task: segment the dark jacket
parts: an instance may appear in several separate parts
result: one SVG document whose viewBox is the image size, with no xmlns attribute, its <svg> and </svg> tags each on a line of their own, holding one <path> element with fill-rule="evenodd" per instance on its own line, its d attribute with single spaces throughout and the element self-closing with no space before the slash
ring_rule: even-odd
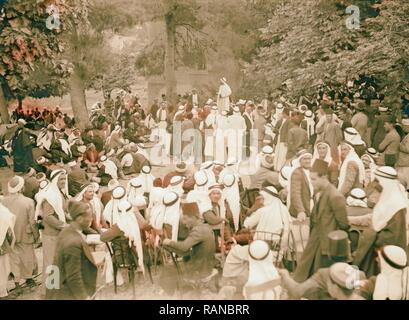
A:
<svg viewBox="0 0 409 320">
<path fill-rule="evenodd" d="M 311 201 L 312 195 L 309 186 L 307 178 L 302 168 L 298 168 L 294 170 L 294 171 L 291 177 L 291 200 L 289 212 L 293 217 L 297 217 L 300 212 L 305 212 L 309 216 L 312 208 L 310 208 Z"/>
<path fill-rule="evenodd" d="M 35 194 L 39 191 L 39 184 L 38 180 L 34 177 L 27 177 L 23 180 L 25 180 L 23 192 L 23 195 L 31 199 L 34 199 Z"/>
<path fill-rule="evenodd" d="M 70 226 L 61 231 L 58 237 L 54 261 L 54 265 L 58 267 L 60 278 L 60 289 L 47 289 L 46 298 L 58 300 L 83 300 L 91 296 L 95 293 L 96 289 L 97 267 L 96 267 L 89 247 L 81 236 L 78 231 Z"/>
<path fill-rule="evenodd" d="M 347 216 L 346 200 L 340 192 L 332 185 L 328 183 L 328 186 L 322 193 L 319 199 L 315 204 L 311 214 L 310 236 L 306 247 L 300 259 L 297 264 L 297 268 L 293 278 L 298 282 L 303 282 L 321 268 L 329 266 L 327 261 L 329 253 L 329 240 L 328 235 L 331 231 L 340 230 L 348 231 L 350 227 Z"/>
<path fill-rule="evenodd" d="M 210 275 L 215 263 L 214 259 L 215 249 L 215 241 L 213 232 L 210 226 L 199 221 L 191 230 L 188 236 L 184 241 L 172 242 L 166 246 L 169 249 L 179 255 L 185 256 L 190 253 L 190 260 L 187 262 L 185 275 L 190 278 L 194 279 L 198 279 L 206 277 Z"/>
<path fill-rule="evenodd" d="M 332 231 L 341 229 L 346 231 L 349 230 L 349 225 L 347 217 L 347 213 L 346 200 L 342 195 L 333 185 L 329 184 L 327 189 L 322 194 L 315 206 L 311 215 L 311 232 L 316 231 L 320 236 L 320 241 L 321 253 L 325 255 L 329 253 L 329 241 L 328 234 Z"/>
<path fill-rule="evenodd" d="M 353 262 L 353 264 L 357 266 L 366 273 L 368 277 L 379 273 L 379 266 L 376 260 L 376 250 L 387 245 L 393 245 L 398 246 L 407 251 L 406 224 L 406 209 L 404 208 L 395 213 L 395 214 L 381 231 L 377 232 L 371 228 L 366 229 L 361 236 Z"/>
</svg>

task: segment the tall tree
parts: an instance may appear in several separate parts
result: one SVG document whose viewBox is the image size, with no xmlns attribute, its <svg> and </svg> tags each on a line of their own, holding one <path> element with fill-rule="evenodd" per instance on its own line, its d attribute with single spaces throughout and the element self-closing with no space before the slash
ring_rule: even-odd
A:
<svg viewBox="0 0 409 320">
<path fill-rule="evenodd" d="M 88 89 L 94 89 L 99 90 L 105 87 L 104 80 L 112 76 L 112 69 L 122 61 L 112 50 L 108 43 L 110 37 L 114 32 L 118 32 L 125 28 L 132 26 L 138 21 L 137 8 L 128 0 L 119 0 L 114 3 L 104 0 L 81 0 L 77 5 L 77 14 L 71 25 L 70 31 L 66 36 L 65 40 L 69 48 L 65 53 L 65 58 L 69 60 L 73 65 L 73 72 L 70 81 L 70 90 L 71 102 L 75 118 L 77 123 L 80 128 L 84 128 L 88 123 L 88 114 L 85 91 Z"/>
<path fill-rule="evenodd" d="M 59 35 L 65 30 L 67 21 L 72 15 L 75 8 L 61 0 L 32 1 L 28 0 L 16 0 L 7 2 L 2 9 L 0 17 L 0 110 L 2 122 L 9 123 L 8 101 L 15 98 L 23 97 L 34 93 L 41 89 L 36 82 L 31 80 L 41 73 L 40 69 L 48 70 L 57 77 L 69 71 L 66 61 L 59 60 L 58 56 L 63 50 Z M 46 8 L 53 4 L 58 5 L 59 11 L 64 13 L 60 21 L 60 26 L 55 28 L 46 27 L 50 17 Z M 42 77 L 43 85 L 52 87 L 53 76 Z"/>
<path fill-rule="evenodd" d="M 144 9 L 144 13 L 145 21 L 156 22 L 160 22 L 163 24 L 165 37 L 164 41 L 153 45 L 156 53 L 158 49 L 164 51 L 164 58 L 163 73 L 166 83 L 166 93 L 168 101 L 174 104 L 177 102 L 177 94 L 176 89 L 177 85 L 176 76 L 176 70 L 182 59 L 184 52 L 199 48 L 205 49 L 204 40 L 201 36 L 204 25 L 202 18 L 202 13 L 201 9 L 207 1 L 199 0 L 155 0 L 147 2 L 141 0 L 140 3 Z M 146 54 L 139 57 L 146 62 Z M 155 65 L 158 62 L 153 61 Z"/>
</svg>

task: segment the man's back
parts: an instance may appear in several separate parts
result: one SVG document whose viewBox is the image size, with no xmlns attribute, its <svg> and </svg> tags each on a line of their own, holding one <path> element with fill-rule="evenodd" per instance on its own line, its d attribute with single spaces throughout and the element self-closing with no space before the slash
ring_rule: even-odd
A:
<svg viewBox="0 0 409 320">
<path fill-rule="evenodd" d="M 250 189 L 261 189 L 263 182 L 268 182 L 272 184 L 273 186 L 278 187 L 279 185 L 279 173 L 276 172 L 271 170 L 264 167 L 260 167 L 260 168 L 256 173 L 256 174 L 250 176 L 250 177 L 251 182 Z"/>
<path fill-rule="evenodd" d="M 214 255 L 216 250 L 215 245 L 214 234 L 212 228 L 208 224 L 200 223 L 192 228 L 191 232 L 189 235 L 200 241 L 198 244 L 192 247 L 192 263 L 194 267 L 193 270 L 197 270 L 198 273 L 204 275 L 210 273 L 214 265 Z"/>
<path fill-rule="evenodd" d="M 1 203 L 6 207 L 16 216 L 16 220 L 14 228 L 16 239 L 16 243 L 23 243 L 30 244 L 34 242 L 33 234 L 31 232 L 28 228 L 29 228 L 30 224 L 34 222 L 34 201 L 26 197 L 21 194 L 15 194 L 11 195 L 6 195 Z M 26 232 L 29 230 L 30 232 Z"/>
<path fill-rule="evenodd" d="M 31 199 L 34 199 L 35 194 L 38 192 L 39 188 L 39 184 L 38 180 L 34 177 L 26 177 L 25 179 L 23 195 Z"/>
<path fill-rule="evenodd" d="M 57 240 L 54 263 L 60 270 L 60 290 L 50 290 L 47 292 L 47 296 L 57 299 L 85 299 L 93 294 L 96 288 L 96 283 L 97 269 L 93 263 L 93 259 L 90 251 L 85 242 L 81 237 L 80 233 L 70 226 L 61 231 Z"/>
<path fill-rule="evenodd" d="M 318 234 L 320 238 L 321 254 L 326 255 L 328 254 L 329 246 L 329 242 L 328 233 L 335 230 L 349 230 L 349 224 L 347 216 L 347 212 L 346 201 L 341 192 L 336 189 L 332 184 L 328 184 L 328 187 L 324 190 L 315 204 L 311 218 L 311 231 L 315 230 Z"/>
</svg>

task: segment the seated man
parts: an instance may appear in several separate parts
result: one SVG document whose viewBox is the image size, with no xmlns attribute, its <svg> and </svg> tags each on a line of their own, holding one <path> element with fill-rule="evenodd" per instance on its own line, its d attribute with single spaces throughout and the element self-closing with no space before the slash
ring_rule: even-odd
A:
<svg viewBox="0 0 409 320">
<path fill-rule="evenodd" d="M 381 272 L 376 276 L 371 277 L 367 280 L 361 282 L 361 294 L 369 300 L 408 300 L 409 298 L 408 276 L 407 255 L 404 249 L 397 246 L 389 245 L 381 248 L 377 253 L 381 268 Z"/>
<path fill-rule="evenodd" d="M 96 172 L 97 170 L 97 163 L 98 165 L 100 155 L 97 150 L 94 144 L 92 143 L 91 143 L 87 145 L 87 148 L 83 155 L 83 164 L 87 167 L 87 171 L 92 172 Z"/>
<path fill-rule="evenodd" d="M 250 176 L 251 182 L 250 189 L 261 189 L 263 183 L 267 181 L 268 182 L 275 187 L 281 190 L 279 182 L 279 173 L 274 171 L 274 156 L 269 154 L 262 154 L 260 159 L 261 163 L 260 167 L 255 174 Z"/>
<path fill-rule="evenodd" d="M 163 246 L 170 251 L 182 256 L 190 255 L 190 259 L 184 264 L 183 277 L 185 281 L 196 284 L 200 283 L 203 284 L 210 280 L 210 279 L 213 274 L 213 268 L 215 264 L 215 242 L 213 233 L 211 227 L 201 221 L 197 203 L 186 203 L 182 205 L 182 211 L 183 215 L 182 219 L 184 224 L 188 227 L 189 233 L 186 239 L 182 241 L 173 241 L 169 239 L 165 239 L 163 242 Z M 176 277 L 172 278 L 173 282 L 178 278 Z M 170 288 L 176 288 L 173 284 Z M 164 277 L 162 273 L 162 280 Z"/>
<path fill-rule="evenodd" d="M 319 295 L 321 299 L 334 300 L 365 300 L 358 292 L 356 286 L 358 282 L 364 278 L 364 273 L 345 263 L 340 262 L 333 265 L 329 268 L 321 268 L 311 277 L 302 283 L 298 283 L 290 277 L 288 270 L 279 270 L 282 280 L 283 287 L 287 289 L 290 296 L 295 299 L 307 298 L 313 295 Z"/>
<path fill-rule="evenodd" d="M 123 170 L 124 175 L 130 175 L 140 173 L 143 166 L 148 165 L 149 165 L 149 161 L 147 160 L 145 156 L 140 153 L 138 153 L 138 146 L 135 144 L 131 143 L 124 149 L 126 150 L 125 155 L 122 157 L 121 161 L 121 165 Z"/>
</svg>

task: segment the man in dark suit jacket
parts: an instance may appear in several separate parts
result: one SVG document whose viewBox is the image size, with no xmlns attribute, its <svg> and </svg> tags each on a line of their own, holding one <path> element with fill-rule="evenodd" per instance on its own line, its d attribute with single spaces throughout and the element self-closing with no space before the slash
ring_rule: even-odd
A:
<svg viewBox="0 0 409 320">
<path fill-rule="evenodd" d="M 197 280 L 202 279 L 210 275 L 215 264 L 214 254 L 216 250 L 214 236 L 211 227 L 207 224 L 203 223 L 200 219 L 199 209 L 196 203 L 184 203 L 182 207 L 183 216 L 182 221 L 189 229 L 189 233 L 186 239 L 176 242 L 166 238 L 163 242 L 164 246 L 171 251 L 183 256 L 190 254 L 190 260 L 184 265 L 186 266 L 184 277 L 193 280 Z"/>
<path fill-rule="evenodd" d="M 312 155 L 304 150 L 298 158 L 300 163 L 300 167 L 294 170 L 291 176 L 290 185 L 291 190 L 290 199 L 290 207 L 289 211 L 292 216 L 299 219 L 301 223 L 306 220 L 306 218 L 310 216 L 312 207 L 311 205 L 311 201 L 313 194 L 313 190 L 311 190 L 308 176 L 310 173 Z"/>
<path fill-rule="evenodd" d="M 298 262 L 298 266 L 294 275 L 294 279 L 298 282 L 303 282 L 315 273 L 318 269 L 328 267 L 333 263 L 329 257 L 329 240 L 328 235 L 331 231 L 340 230 L 348 231 L 350 227 L 347 216 L 346 201 L 344 197 L 328 180 L 328 164 L 324 161 L 320 160 L 316 160 L 310 174 L 311 180 L 315 193 L 318 198 L 311 213 L 310 236 L 306 247 L 301 258 Z"/>
<path fill-rule="evenodd" d="M 90 228 L 92 221 L 92 212 L 88 205 L 82 202 L 73 201 L 69 203 L 68 210 L 73 220 L 70 226 L 62 230 L 58 237 L 54 261 L 54 265 L 59 269 L 59 287 L 55 287 L 52 283 L 46 283 L 47 290 L 46 299 L 65 300 L 83 300 L 88 299 L 95 293 L 96 289 L 97 268 L 94 261 L 91 251 L 85 240 L 85 234 L 82 232 Z M 53 273 L 48 276 L 52 277 Z"/>
</svg>

